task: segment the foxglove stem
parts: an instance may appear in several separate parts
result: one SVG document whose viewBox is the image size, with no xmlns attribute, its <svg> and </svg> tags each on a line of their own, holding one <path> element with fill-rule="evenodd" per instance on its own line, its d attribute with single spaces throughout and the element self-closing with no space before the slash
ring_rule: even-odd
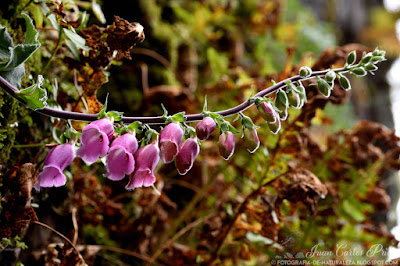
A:
<svg viewBox="0 0 400 266">
<path fill-rule="evenodd" d="M 226 110 L 214 112 L 224 117 L 233 115 L 245 110 L 254 104 L 254 99 L 258 97 L 263 97 L 272 93 L 279 89 L 287 86 L 286 84 L 288 81 L 293 82 L 301 80 L 305 80 L 314 78 L 317 76 L 322 76 L 331 70 L 325 70 L 321 71 L 316 71 L 312 72 L 311 77 L 303 78 L 298 75 L 289 78 L 281 81 L 272 86 L 261 91 L 254 95 L 253 98 L 234 107 Z M 64 119 L 68 119 L 84 121 L 94 121 L 98 118 L 97 114 L 88 114 L 52 109 L 54 108 L 45 107 L 34 111 L 44 115 Z M 138 121 L 148 124 L 157 125 L 165 124 L 165 119 L 161 116 L 154 117 L 122 117 L 122 122 L 127 123 Z M 6 80 L 0 76 L 0 86 L 6 91 L 14 97 L 19 100 L 18 96 L 19 90 L 13 86 Z M 186 122 L 191 122 L 203 120 L 203 114 L 199 113 L 200 114 L 193 114 L 185 115 Z M 348 66 L 343 68 L 333 69 L 334 72 L 339 73 L 344 73 L 348 72 Z"/>
</svg>

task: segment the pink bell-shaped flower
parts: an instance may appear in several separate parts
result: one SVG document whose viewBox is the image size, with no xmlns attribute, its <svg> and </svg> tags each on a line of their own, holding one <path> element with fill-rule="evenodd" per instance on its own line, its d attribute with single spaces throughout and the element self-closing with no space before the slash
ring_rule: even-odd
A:
<svg viewBox="0 0 400 266">
<path fill-rule="evenodd" d="M 159 137 L 159 142 L 160 156 L 163 162 L 165 163 L 169 163 L 173 161 L 175 156 L 178 154 L 178 147 L 183 137 L 183 131 L 179 123 L 171 123 L 164 127 L 161 131 Z"/>
<path fill-rule="evenodd" d="M 196 128 L 196 132 L 197 138 L 201 140 L 205 140 L 209 138 L 210 135 L 216 127 L 216 124 L 214 120 L 210 117 L 205 117 L 197 124 Z"/>
<path fill-rule="evenodd" d="M 40 190 L 40 187 L 57 187 L 65 185 L 66 181 L 66 177 L 63 173 L 64 169 L 74 160 L 75 155 L 72 142 L 65 144 L 59 145 L 51 149 L 46 158 L 44 162 L 43 170 L 38 176 L 38 180 L 34 186 L 36 190 Z"/>
<path fill-rule="evenodd" d="M 243 133 L 244 143 L 245 146 L 250 153 L 254 153 L 258 148 L 260 145 L 260 141 L 257 132 L 257 131 L 254 127 L 252 128 L 245 128 Z"/>
<path fill-rule="evenodd" d="M 134 157 L 136 165 L 134 170 L 130 177 L 129 183 L 126 185 L 126 189 L 131 190 L 135 189 L 135 188 L 144 186 L 147 187 L 151 186 L 155 183 L 156 179 L 154 175 L 154 170 L 159 160 L 160 156 L 160 150 L 158 147 L 157 143 L 152 143 L 142 147 L 135 153 Z"/>
<path fill-rule="evenodd" d="M 101 157 L 107 154 L 109 148 L 109 144 L 113 136 L 114 130 L 113 123 L 109 120 L 105 118 L 93 122 L 85 126 L 82 131 L 81 140 L 81 146 L 77 152 L 77 156 L 82 158 L 85 162 L 92 163 L 96 161 Z"/>
<path fill-rule="evenodd" d="M 110 179 L 115 181 L 122 180 L 125 176 L 125 174 L 129 174 L 133 172 L 135 165 L 133 154 L 137 151 L 138 147 L 138 143 L 134 134 L 127 133 L 115 139 L 112 143 L 108 154 L 106 160 L 106 168 L 107 172 L 104 176 L 108 177 Z"/>
<path fill-rule="evenodd" d="M 221 156 L 226 160 L 227 160 L 231 157 L 234 152 L 235 146 L 235 138 L 234 134 L 230 131 L 226 131 L 220 135 L 219 142 L 219 151 Z"/>
<path fill-rule="evenodd" d="M 179 174 L 181 175 L 185 175 L 192 167 L 194 162 L 200 151 L 200 148 L 198 143 L 196 139 L 194 138 L 188 138 L 179 145 L 179 150 L 178 154 L 175 159 L 175 164 Z"/>
</svg>

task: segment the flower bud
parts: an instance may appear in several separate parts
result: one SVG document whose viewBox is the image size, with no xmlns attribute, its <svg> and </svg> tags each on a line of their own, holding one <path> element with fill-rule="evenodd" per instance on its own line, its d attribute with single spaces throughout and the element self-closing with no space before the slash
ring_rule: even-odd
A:
<svg viewBox="0 0 400 266">
<path fill-rule="evenodd" d="M 357 67 L 357 68 L 350 69 L 350 72 L 354 74 L 358 77 L 362 77 L 367 75 L 367 73 L 365 69 L 361 67 Z"/>
<path fill-rule="evenodd" d="M 159 137 L 160 156 L 164 163 L 169 163 L 173 161 L 178 152 L 178 147 L 183 137 L 183 131 L 179 123 L 171 123 L 164 127 L 161 131 Z"/>
<path fill-rule="evenodd" d="M 362 64 L 366 64 L 370 62 L 373 56 L 372 53 L 370 53 L 366 54 L 361 60 L 360 63 Z"/>
<path fill-rule="evenodd" d="M 317 76 L 317 81 L 318 89 L 325 97 L 329 97 L 332 89 L 332 85 L 329 84 L 326 80 L 322 79 L 321 78 Z"/>
<path fill-rule="evenodd" d="M 346 61 L 346 63 L 349 65 L 353 65 L 351 64 L 355 63 L 356 59 L 356 51 L 352 51 L 352 52 L 348 54 Z"/>
<path fill-rule="evenodd" d="M 344 75 L 339 74 L 339 82 L 341 86 L 344 90 L 350 90 L 351 88 L 351 86 L 349 80 L 348 81 L 347 77 L 343 76 Z"/>
<path fill-rule="evenodd" d="M 336 76 L 335 72 L 332 70 L 331 70 L 325 75 L 325 79 L 328 83 L 332 83 L 335 80 Z"/>
<path fill-rule="evenodd" d="M 265 120 L 265 121 L 270 122 L 272 123 L 276 121 L 277 114 L 271 103 L 263 101 L 257 105 L 257 108 L 260 114 Z"/>
<path fill-rule="evenodd" d="M 143 187 L 141 186 L 147 187 L 151 186 L 155 183 L 156 179 L 154 175 L 154 170 L 157 165 L 159 161 L 160 155 L 160 151 L 158 147 L 157 143 L 152 143 L 147 145 L 140 148 L 134 155 L 134 159 L 136 164 L 135 169 L 132 174 L 129 175 L 130 179 L 128 184 L 124 187 L 128 190 L 132 190 L 138 187 Z"/>
<path fill-rule="evenodd" d="M 194 138 L 188 138 L 179 145 L 179 151 L 175 159 L 175 164 L 179 174 L 181 175 L 185 175 L 192 167 L 194 162 L 200 151 L 200 148 L 198 143 L 196 139 Z"/>
<path fill-rule="evenodd" d="M 306 66 L 304 66 L 300 68 L 299 73 L 300 77 L 303 78 L 307 78 L 311 76 L 312 72 L 311 68 Z"/>
<path fill-rule="evenodd" d="M 367 71 L 376 71 L 378 68 L 376 65 L 372 64 L 368 64 L 364 66 Z"/>
<path fill-rule="evenodd" d="M 114 181 L 121 180 L 125 177 L 125 174 L 129 174 L 133 172 L 135 165 L 133 154 L 138 150 L 138 144 L 136 138 L 134 134 L 127 133 L 119 137 L 113 141 L 110 148 L 109 153 L 106 158 L 106 172 L 105 176 Z"/>
<path fill-rule="evenodd" d="M 85 126 L 82 131 L 81 140 L 81 146 L 77 152 L 77 156 L 81 158 L 88 163 L 92 163 L 96 161 L 101 157 L 107 154 L 109 148 L 109 144 L 113 136 L 114 130 L 113 123 L 109 120 L 105 118 L 93 122 Z"/>
<path fill-rule="evenodd" d="M 275 106 L 280 110 L 279 115 L 280 119 L 282 120 L 286 120 L 288 115 L 287 109 L 289 104 L 289 102 L 288 98 L 286 94 L 283 90 L 279 89 L 276 95 L 275 104 Z"/>
<path fill-rule="evenodd" d="M 294 107 L 295 108 L 301 108 L 302 104 L 302 99 L 301 101 L 300 95 L 293 90 L 291 90 L 291 91 L 287 93 L 288 98 L 290 105 Z"/>
<path fill-rule="evenodd" d="M 250 153 L 254 153 L 258 148 L 260 145 L 260 141 L 258 136 L 257 131 L 254 127 L 252 128 L 246 128 L 248 127 L 244 128 L 243 136 L 244 140 L 244 145 Z"/>
<path fill-rule="evenodd" d="M 281 122 L 278 116 L 276 120 L 274 123 L 267 123 L 267 124 L 269 128 L 273 134 L 277 134 L 279 131 L 281 127 Z"/>
<path fill-rule="evenodd" d="M 212 132 L 215 130 L 216 126 L 215 120 L 210 117 L 205 117 L 197 124 L 196 129 L 196 134 L 198 139 L 203 140 L 207 140 Z"/>
<path fill-rule="evenodd" d="M 43 171 L 37 176 L 38 180 L 34 186 L 36 190 L 40 190 L 41 187 L 57 187 L 65 185 L 66 181 L 66 177 L 63 173 L 64 169 L 72 162 L 75 156 L 73 146 L 75 146 L 71 143 L 67 143 L 65 144 L 59 145 L 51 149 L 49 153 L 48 153 L 44 162 Z"/>
<path fill-rule="evenodd" d="M 229 131 L 225 131 L 227 132 L 221 134 L 219 140 L 219 151 L 221 156 L 226 160 L 227 160 L 231 157 L 234 152 L 235 146 L 235 137 L 233 133 Z"/>
</svg>

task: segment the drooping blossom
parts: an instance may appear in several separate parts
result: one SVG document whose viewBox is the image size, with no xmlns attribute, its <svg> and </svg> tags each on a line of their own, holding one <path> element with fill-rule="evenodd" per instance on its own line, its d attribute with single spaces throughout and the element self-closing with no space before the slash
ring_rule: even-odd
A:
<svg viewBox="0 0 400 266">
<path fill-rule="evenodd" d="M 196 132 L 197 138 L 201 140 L 205 140 L 209 138 L 210 135 L 216 127 L 216 124 L 214 120 L 210 117 L 205 117 L 197 124 L 196 128 Z"/>
<path fill-rule="evenodd" d="M 125 189 L 132 190 L 138 187 L 143 187 L 141 186 L 147 187 L 151 186 L 155 183 L 156 179 L 154 175 L 154 170 L 156 166 L 159 161 L 160 155 L 160 150 L 157 143 L 152 143 L 142 147 L 134 154 L 135 164 L 135 168 L 132 174 L 130 174 L 130 179 Z"/>
<path fill-rule="evenodd" d="M 200 148 L 198 143 L 196 139 L 194 138 L 188 138 L 179 145 L 179 151 L 175 159 L 175 164 L 179 174 L 181 175 L 185 175 L 192 167 L 194 162 L 200 151 Z"/>
<path fill-rule="evenodd" d="M 43 171 L 37 176 L 38 180 L 34 186 L 36 190 L 40 190 L 41 187 L 57 187 L 65 185 L 66 181 L 66 177 L 63 173 L 64 169 L 74 160 L 75 155 L 72 143 L 67 143 L 65 144 L 59 145 L 51 149 L 46 158 L 44 162 Z"/>
<path fill-rule="evenodd" d="M 171 123 L 164 127 L 161 131 L 159 137 L 159 142 L 160 156 L 163 162 L 165 163 L 169 163 L 173 161 L 178 152 L 178 147 L 183 137 L 183 131 L 179 123 Z"/>
<path fill-rule="evenodd" d="M 260 145 L 260 141 L 257 132 L 256 128 L 252 127 L 254 128 L 245 128 L 243 133 L 244 143 L 245 146 L 250 153 L 254 153 L 258 148 Z"/>
<path fill-rule="evenodd" d="M 115 181 L 122 180 L 125 176 L 125 174 L 129 174 L 133 172 L 135 165 L 133 154 L 137 151 L 138 147 L 138 143 L 136 138 L 134 134 L 127 133 L 115 139 L 112 143 L 108 154 L 106 158 L 106 168 L 107 172 L 104 176 L 108 177 L 110 179 Z"/>
<path fill-rule="evenodd" d="M 97 120 L 85 126 L 82 131 L 81 140 L 81 146 L 77 152 L 77 156 L 82 158 L 85 162 L 92 163 L 96 161 L 101 157 L 106 155 L 108 151 L 110 142 L 113 136 L 114 130 L 113 124 L 109 119 L 103 118 L 104 119 Z"/>
<path fill-rule="evenodd" d="M 266 121 L 270 123 L 274 123 L 275 122 L 277 118 L 276 114 L 277 114 L 275 110 L 270 102 L 264 102 L 266 101 L 262 102 L 258 105 L 257 104 L 257 108 L 260 114 Z"/>
<path fill-rule="evenodd" d="M 227 160 L 231 157 L 234 152 L 235 146 L 235 138 L 234 134 L 230 131 L 226 131 L 220 135 L 219 142 L 219 151 L 221 156 L 226 160 Z"/>
</svg>

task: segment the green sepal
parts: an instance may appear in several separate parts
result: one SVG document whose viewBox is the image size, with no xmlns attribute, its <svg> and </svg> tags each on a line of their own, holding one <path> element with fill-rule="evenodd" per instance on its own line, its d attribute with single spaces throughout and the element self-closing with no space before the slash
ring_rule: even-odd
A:
<svg viewBox="0 0 400 266">
<path fill-rule="evenodd" d="M 206 113 L 207 111 L 207 96 L 205 96 L 205 99 L 203 108 L 202 113 Z"/>
<path fill-rule="evenodd" d="M 47 104 L 47 94 L 46 90 L 42 89 L 41 87 L 43 83 L 43 76 L 38 74 L 38 78 L 37 83 L 36 83 L 29 87 L 25 89 L 21 90 L 17 93 L 18 97 L 19 98 L 23 100 L 26 104 L 26 105 L 34 110 L 40 109 L 44 108 Z"/>
<path fill-rule="evenodd" d="M 288 98 L 285 92 L 281 89 L 279 89 L 276 95 L 275 105 L 279 108 L 281 107 L 279 106 L 283 106 L 287 107 L 289 104 Z"/>
<path fill-rule="evenodd" d="M 106 113 L 105 116 L 106 117 L 110 119 L 111 119 L 116 122 L 121 121 L 123 116 L 123 112 L 115 111 L 110 111 Z"/>
<path fill-rule="evenodd" d="M 141 128 L 143 124 L 139 121 L 136 121 L 132 123 L 127 126 L 128 131 L 133 132 L 137 132 L 135 133 L 141 134 L 143 131 L 140 129 L 138 128 Z"/>
</svg>

